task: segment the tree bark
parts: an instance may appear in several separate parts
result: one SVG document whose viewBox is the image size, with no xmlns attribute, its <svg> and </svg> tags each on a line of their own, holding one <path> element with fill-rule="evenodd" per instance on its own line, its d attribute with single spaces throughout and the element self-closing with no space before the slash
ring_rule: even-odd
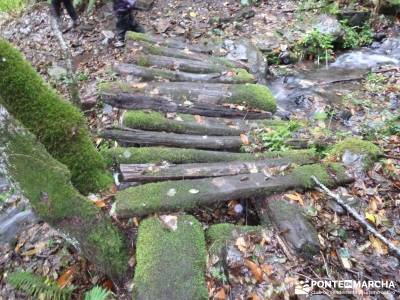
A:
<svg viewBox="0 0 400 300">
<path fill-rule="evenodd" d="M 243 174 L 250 174 L 259 173 L 272 167 L 283 166 L 292 163 L 287 159 L 274 158 L 276 159 L 252 161 L 240 161 L 213 163 L 199 163 L 174 165 L 138 164 L 120 164 L 120 170 L 124 181 L 153 182 L 171 180 L 177 180 L 229 176 Z"/>
<path fill-rule="evenodd" d="M 142 216 L 153 213 L 167 211 L 190 210 L 196 207 L 236 199 L 243 199 L 255 197 L 263 197 L 270 194 L 295 189 L 303 189 L 312 188 L 316 185 L 310 176 L 315 175 L 325 183 L 330 186 L 351 182 L 352 180 L 346 173 L 343 167 L 338 164 L 317 164 L 315 165 L 307 165 L 296 168 L 290 174 L 273 177 L 268 177 L 262 173 L 211 178 L 189 180 L 171 181 L 151 183 L 127 189 L 118 193 L 112 211 L 116 216 L 123 217 Z"/>
<path fill-rule="evenodd" d="M 238 151 L 242 145 L 242 142 L 239 136 L 229 136 L 225 137 L 221 136 L 205 136 L 181 134 L 147 131 L 132 129 L 127 130 L 115 129 L 101 131 L 100 135 L 105 138 L 115 140 L 125 146 L 137 145 L 154 146 L 165 146 L 183 148 L 210 149 L 213 150 L 227 150 Z"/>
<path fill-rule="evenodd" d="M 23 193 L 39 216 L 45 221 L 64 232 L 75 246 L 91 261 L 95 263 L 97 267 L 115 279 L 121 279 L 125 274 L 128 258 L 123 237 L 113 225 L 109 217 L 104 215 L 97 207 L 86 198 L 79 194 L 77 190 L 71 184 L 69 170 L 62 164 L 54 159 L 36 139 L 33 135 L 12 118 L 4 107 L 0 105 L 0 167 L 11 180 L 17 189 Z"/>
<path fill-rule="evenodd" d="M 142 53 L 165 56 L 199 61 L 207 62 L 219 65 L 224 67 L 235 68 L 240 68 L 249 71 L 249 67 L 246 63 L 239 61 L 235 61 L 227 59 L 223 57 L 213 56 L 197 52 L 192 52 L 188 49 L 182 50 L 160 46 L 158 45 L 143 41 L 128 41 L 128 47 L 136 49 Z"/>
<path fill-rule="evenodd" d="M 319 252 L 320 248 L 318 236 L 316 230 L 307 218 L 299 205 L 292 204 L 285 200 L 283 194 L 277 194 L 256 202 L 257 211 L 262 224 L 268 226 L 272 223 L 294 253 L 298 256 L 308 259 Z"/>
<path fill-rule="evenodd" d="M 104 89 L 99 92 L 101 99 L 106 103 L 112 106 L 123 109 L 131 109 L 135 110 L 140 109 L 151 109 L 157 111 L 168 113 L 176 112 L 186 114 L 198 115 L 210 117 L 240 118 L 245 119 L 265 119 L 271 117 L 271 113 L 267 112 L 245 111 L 220 105 L 214 105 L 206 103 L 200 103 L 184 104 L 179 101 L 170 100 L 165 97 L 155 96 L 148 96 L 142 93 L 126 93 L 119 90 Z"/>
<path fill-rule="evenodd" d="M 214 64 L 197 60 L 193 60 L 163 56 L 149 54 L 144 56 L 143 54 L 134 57 L 131 62 L 133 62 L 140 66 L 147 67 L 155 67 L 163 69 L 175 70 L 179 71 L 199 74 L 220 73 L 227 72 L 229 68 L 214 63 Z"/>
<path fill-rule="evenodd" d="M 161 82 L 143 83 L 129 84 L 121 82 L 102 84 L 99 88 L 101 93 L 111 95 L 126 93 L 132 97 L 138 94 L 143 94 L 165 98 L 180 102 L 189 106 L 195 103 L 202 103 L 212 105 L 233 104 L 231 105 L 245 106 L 252 109 L 275 112 L 276 108 L 276 102 L 273 95 L 267 87 L 256 84 L 231 84 L 209 83 L 183 82 Z"/>
<path fill-rule="evenodd" d="M 221 73 L 198 74 L 176 71 L 166 70 L 162 70 L 151 68 L 146 67 L 138 66 L 134 64 L 126 64 L 122 63 L 114 66 L 114 70 L 118 73 L 124 75 L 132 75 L 136 77 L 140 77 L 144 81 L 154 81 L 167 80 L 175 82 L 196 82 L 219 83 L 233 84 L 254 83 L 255 79 L 250 77 L 244 78 L 236 75 L 235 71 L 225 71 Z"/>
</svg>

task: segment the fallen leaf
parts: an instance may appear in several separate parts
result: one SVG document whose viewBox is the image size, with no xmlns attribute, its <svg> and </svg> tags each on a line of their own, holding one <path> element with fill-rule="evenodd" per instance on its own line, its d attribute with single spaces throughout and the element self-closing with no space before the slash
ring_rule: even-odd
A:
<svg viewBox="0 0 400 300">
<path fill-rule="evenodd" d="M 249 145 L 250 143 L 249 139 L 248 139 L 247 135 L 243 134 L 240 134 L 240 138 L 243 144 L 245 145 Z"/>
<path fill-rule="evenodd" d="M 195 189 L 191 189 L 190 188 L 189 193 L 194 194 L 195 194 L 199 193 L 199 190 Z"/>
<path fill-rule="evenodd" d="M 63 288 L 71 284 L 71 283 L 76 272 L 76 270 L 75 266 L 71 266 L 59 277 L 57 281 L 57 285 L 61 288 Z"/>
<path fill-rule="evenodd" d="M 160 218 L 164 225 L 170 230 L 175 231 L 177 228 L 177 216 L 169 215 L 161 215 Z"/>
<path fill-rule="evenodd" d="M 248 247 L 247 248 L 247 244 L 244 238 L 245 237 L 241 237 L 237 238 L 237 239 L 235 244 L 241 252 L 246 252 Z"/>
<path fill-rule="evenodd" d="M 302 206 L 304 206 L 304 202 L 302 197 L 299 193 L 295 192 L 297 193 L 289 194 L 285 194 L 285 197 L 293 201 L 300 202 L 298 203 Z"/>
<path fill-rule="evenodd" d="M 376 251 L 379 255 L 385 255 L 388 253 L 388 249 L 386 245 L 380 240 L 374 236 L 370 234 L 369 239 L 371 242 L 371 244 Z"/>
<path fill-rule="evenodd" d="M 196 122 L 200 124 L 203 124 L 205 120 L 205 119 L 204 117 L 199 115 L 195 115 L 194 117 Z"/>
<path fill-rule="evenodd" d="M 248 267 L 254 276 L 258 283 L 262 282 L 263 280 L 263 273 L 260 267 L 255 263 L 250 260 L 246 259 L 245 262 L 246 267 Z"/>
<path fill-rule="evenodd" d="M 167 196 L 172 197 L 176 195 L 176 189 L 172 188 L 168 190 L 167 195 Z"/>
<path fill-rule="evenodd" d="M 226 298 L 226 294 L 224 288 L 220 288 L 216 294 L 215 293 L 214 299 L 217 300 L 225 300 Z"/>
</svg>

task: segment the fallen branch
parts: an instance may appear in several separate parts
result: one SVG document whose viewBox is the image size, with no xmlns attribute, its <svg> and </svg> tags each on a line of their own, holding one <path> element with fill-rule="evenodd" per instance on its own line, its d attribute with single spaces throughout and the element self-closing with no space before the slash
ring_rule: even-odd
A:
<svg viewBox="0 0 400 300">
<path fill-rule="evenodd" d="M 72 56 L 70 51 L 63 37 L 63 35 L 59 27 L 57 20 L 54 16 L 50 16 L 50 21 L 53 32 L 58 41 L 60 47 L 62 51 L 65 62 L 67 72 L 68 80 L 69 78 L 67 85 L 71 100 L 77 107 L 81 107 L 81 101 L 79 93 L 79 86 L 75 76 L 75 74 L 72 62 Z"/>
<path fill-rule="evenodd" d="M 392 251 L 399 257 L 400 257 L 400 249 L 398 248 L 380 233 L 374 228 L 354 209 L 349 205 L 344 202 L 338 195 L 334 193 L 330 190 L 318 180 L 315 176 L 311 176 L 311 177 L 317 185 L 321 188 L 331 197 L 339 204 L 348 211 L 350 215 L 351 215 L 365 227 L 365 228 L 379 239 Z"/>
<path fill-rule="evenodd" d="M 393 71 L 399 71 L 400 69 L 400 68 L 392 68 L 388 69 L 375 71 L 367 72 L 358 77 L 355 77 L 342 79 L 330 81 L 319 83 L 321 85 L 326 85 L 340 83 L 355 81 L 362 80 L 370 73 L 379 74 L 385 73 Z"/>
</svg>

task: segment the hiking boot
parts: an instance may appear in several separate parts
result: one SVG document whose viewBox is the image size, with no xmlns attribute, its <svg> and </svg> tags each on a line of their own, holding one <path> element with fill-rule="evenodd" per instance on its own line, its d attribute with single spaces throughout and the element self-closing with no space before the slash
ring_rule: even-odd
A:
<svg viewBox="0 0 400 300">
<path fill-rule="evenodd" d="M 114 43 L 114 47 L 119 48 L 121 48 L 125 46 L 125 42 L 120 40 L 118 40 Z"/>
</svg>

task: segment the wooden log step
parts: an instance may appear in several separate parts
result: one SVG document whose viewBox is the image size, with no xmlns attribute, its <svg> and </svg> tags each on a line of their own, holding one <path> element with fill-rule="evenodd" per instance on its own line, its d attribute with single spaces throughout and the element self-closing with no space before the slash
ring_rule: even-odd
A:
<svg viewBox="0 0 400 300">
<path fill-rule="evenodd" d="M 256 203 L 257 210 L 262 224 L 268 226 L 273 225 L 284 239 L 292 253 L 296 254 L 298 256 L 309 259 L 315 254 L 319 253 L 320 247 L 318 235 L 314 227 L 307 218 L 302 208 L 295 204 L 292 204 L 285 200 L 283 194 L 277 194 L 266 198 Z"/>
<path fill-rule="evenodd" d="M 259 160 L 276 159 L 285 160 L 287 164 L 293 163 L 302 164 L 314 163 L 319 157 L 313 149 L 301 150 L 295 150 L 258 153 L 254 154 L 248 153 L 238 153 L 192 149 L 186 149 L 162 147 L 131 147 L 129 148 L 117 147 L 100 151 L 108 166 L 123 164 L 140 164 L 147 163 L 160 164 L 166 161 L 173 164 L 198 163 L 226 162 L 233 161 L 248 161 Z"/>
<path fill-rule="evenodd" d="M 192 52 L 206 53 L 210 54 L 210 49 L 206 45 L 200 44 L 189 44 L 177 39 L 171 38 L 166 38 L 166 39 L 156 36 L 148 34 L 143 33 L 131 32 L 127 32 L 126 37 L 127 41 L 128 40 L 151 43 L 152 44 L 157 44 L 171 48 L 179 49 L 183 50 L 186 49 Z"/>
<path fill-rule="evenodd" d="M 112 214 L 119 217 L 127 217 L 147 215 L 153 213 L 165 211 L 190 210 L 196 207 L 230 200 L 235 199 L 244 199 L 254 197 L 265 196 L 273 193 L 296 189 L 312 188 L 316 185 L 310 176 L 314 175 L 326 185 L 331 187 L 353 181 L 347 174 L 341 164 L 323 164 L 307 165 L 296 168 L 289 174 L 269 178 L 262 173 L 252 174 L 189 180 L 171 181 L 152 183 L 130 188 L 117 193 L 116 197 L 116 201 L 113 205 Z"/>
<path fill-rule="evenodd" d="M 147 182 L 151 182 L 171 180 L 178 180 L 204 178 L 236 175 L 243 174 L 250 174 L 259 173 L 264 171 L 268 172 L 268 168 L 287 165 L 291 161 L 287 159 L 275 158 L 275 159 L 252 161 L 245 162 L 245 161 L 222 162 L 214 163 L 199 163 L 172 165 L 164 164 L 160 165 L 152 164 L 120 164 L 120 170 L 123 181 Z M 302 159 L 292 162 L 297 164 L 300 162 L 312 163 L 313 161 L 308 160 L 309 161 Z"/>
<path fill-rule="evenodd" d="M 142 53 L 178 58 L 207 62 L 230 68 L 238 68 L 245 69 L 249 72 L 249 67 L 246 63 L 239 61 L 230 60 L 224 57 L 213 56 L 197 52 L 193 52 L 188 49 L 180 50 L 179 49 L 160 46 L 159 44 L 151 43 L 143 41 L 132 41 L 128 33 L 127 37 L 128 47 L 136 49 L 135 54 L 139 52 Z"/>
<path fill-rule="evenodd" d="M 164 216 L 148 218 L 141 222 L 139 227 L 136 252 L 136 265 L 133 283 L 134 288 L 133 293 L 133 299 L 182 300 L 190 299 L 197 300 L 208 300 L 208 294 L 204 276 L 206 265 L 206 252 L 204 234 L 202 228 L 202 224 L 193 217 L 186 215 L 178 216 Z"/>
<path fill-rule="evenodd" d="M 210 117 L 239 118 L 248 119 L 264 119 L 272 117 L 270 112 L 245 111 L 220 105 L 215 105 L 204 103 L 195 103 L 189 104 L 171 100 L 164 97 L 154 96 L 149 96 L 142 93 L 127 93 L 116 90 L 116 91 L 109 89 L 105 90 L 99 91 L 99 95 L 104 102 L 112 106 L 123 109 L 131 109 L 135 110 L 142 109 L 150 109 L 161 112 L 168 113 L 174 113 L 176 112 L 186 114 L 198 115 Z"/>
<path fill-rule="evenodd" d="M 140 66 L 133 64 L 120 63 L 115 65 L 113 69 L 118 73 L 122 75 L 131 75 L 136 77 L 140 77 L 143 81 L 154 81 L 167 80 L 175 82 L 197 82 L 220 83 L 232 84 L 255 83 L 255 77 L 242 69 L 233 69 L 219 73 L 200 74 L 177 71 L 162 69 L 149 68 L 145 66 Z"/>
<path fill-rule="evenodd" d="M 182 148 L 208 149 L 215 150 L 239 151 L 243 144 L 241 138 L 238 136 L 206 136 L 183 134 L 167 133 L 163 132 L 136 130 L 138 129 L 105 129 L 99 135 L 105 138 L 119 142 L 122 146 L 131 146 L 135 145 L 148 146 L 162 146 Z"/>
<path fill-rule="evenodd" d="M 195 103 L 202 103 L 213 106 L 227 104 L 232 104 L 265 111 L 275 112 L 276 108 L 276 102 L 274 97 L 270 91 L 266 86 L 255 84 L 231 84 L 209 83 L 183 82 L 163 82 L 141 83 L 128 84 L 121 82 L 115 82 L 111 83 L 104 83 L 99 85 L 99 91 L 102 96 L 120 98 L 122 94 L 129 99 L 134 99 L 134 103 L 137 95 L 147 95 L 160 97 L 179 102 L 190 107 Z"/>
<path fill-rule="evenodd" d="M 224 66 L 218 64 L 205 62 L 196 60 L 190 60 L 186 59 L 163 56 L 148 54 L 149 55 L 141 54 L 142 55 L 137 55 L 130 61 L 140 66 L 145 67 L 154 67 L 162 69 L 173 70 L 178 71 L 198 74 L 221 73 L 228 72 L 230 69 Z M 248 76 L 246 77 L 252 76 L 245 70 L 241 71 Z"/>
<path fill-rule="evenodd" d="M 239 136 L 243 131 L 240 129 L 233 126 L 229 126 L 223 123 L 219 123 L 215 122 L 212 124 L 204 122 L 184 121 L 180 118 L 171 119 L 167 118 L 161 113 L 140 110 L 136 111 L 128 111 L 123 114 L 122 121 L 122 126 L 127 128 L 154 131 L 161 131 L 185 134 L 203 135 L 226 136 Z"/>
</svg>

